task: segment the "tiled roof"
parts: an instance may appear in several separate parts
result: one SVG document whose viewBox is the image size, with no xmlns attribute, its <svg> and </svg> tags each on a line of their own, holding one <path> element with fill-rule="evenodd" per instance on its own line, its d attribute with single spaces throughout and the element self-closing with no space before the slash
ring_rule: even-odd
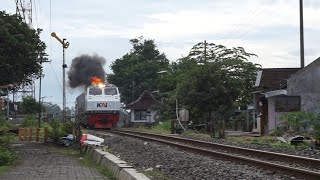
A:
<svg viewBox="0 0 320 180">
<path fill-rule="evenodd" d="M 161 102 L 157 101 L 151 93 L 147 91 L 144 91 L 139 98 L 135 101 L 127 105 L 126 108 L 131 109 L 146 109 L 161 105 Z"/>
<path fill-rule="evenodd" d="M 272 90 L 281 89 L 282 86 L 286 84 L 287 79 L 293 74 L 300 70 L 302 68 L 267 68 L 260 70 L 262 71 L 260 83 L 258 87 L 257 88 L 261 90 Z"/>
</svg>

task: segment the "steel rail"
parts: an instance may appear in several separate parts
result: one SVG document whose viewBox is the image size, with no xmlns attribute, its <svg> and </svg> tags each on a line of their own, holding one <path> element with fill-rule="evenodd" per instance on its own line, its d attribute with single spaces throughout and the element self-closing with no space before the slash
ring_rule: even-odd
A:
<svg viewBox="0 0 320 180">
<path fill-rule="evenodd" d="M 262 157 L 268 159 L 273 160 L 278 160 L 280 159 L 289 163 L 293 163 L 304 164 L 310 166 L 316 167 L 320 167 L 320 159 L 299 156 L 280 153 L 261 150 L 247 148 L 235 146 L 216 143 L 198 140 L 186 138 L 167 135 L 158 134 L 142 132 L 129 130 L 116 130 L 114 131 L 128 132 L 137 134 L 150 136 L 163 139 L 172 140 L 176 142 L 178 142 L 195 145 L 205 148 L 217 149 L 239 154 Z"/>
<path fill-rule="evenodd" d="M 291 161 L 294 158 L 302 159 L 305 157 L 284 154 L 278 153 L 273 154 L 273 152 L 264 151 L 244 148 L 242 148 L 235 146 L 225 145 L 220 144 L 184 138 L 165 135 L 161 135 L 157 134 L 125 130 L 113 130 L 109 132 L 118 134 L 137 138 L 150 141 L 158 142 L 169 145 L 174 146 L 186 150 L 209 156 L 217 158 L 227 159 L 233 161 L 244 162 L 252 165 L 261 167 L 266 169 L 284 173 L 308 179 L 320 179 L 320 173 L 311 170 L 293 167 L 285 165 L 274 163 L 247 157 L 241 155 L 229 154 L 231 152 L 220 152 L 213 150 L 212 146 L 215 147 L 219 145 L 222 145 L 223 147 L 240 149 L 241 151 L 248 150 L 252 153 L 249 154 L 251 155 L 256 152 L 263 156 L 272 154 L 278 158 L 283 155 L 287 158 L 291 157 Z M 314 161 L 318 163 L 318 159 L 308 158 L 307 159 Z M 207 144 L 199 147 L 202 143 Z M 217 148 L 217 150 L 221 150 L 223 148 Z M 208 147 L 212 149 L 204 149 Z M 102 131 L 103 134 L 106 131 Z"/>
</svg>

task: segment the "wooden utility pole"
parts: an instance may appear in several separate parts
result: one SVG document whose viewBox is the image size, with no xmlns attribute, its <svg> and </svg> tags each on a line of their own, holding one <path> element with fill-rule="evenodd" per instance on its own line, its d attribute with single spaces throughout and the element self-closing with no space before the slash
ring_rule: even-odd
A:
<svg viewBox="0 0 320 180">
<path fill-rule="evenodd" d="M 206 40 L 204 40 L 204 63 L 206 63 L 206 54 L 207 56 L 206 47 L 206 43 L 207 45 Z"/>
<path fill-rule="evenodd" d="M 299 1 L 300 15 L 300 63 L 302 69 L 304 66 L 304 37 L 303 22 L 303 0 L 299 0 L 300 2 Z"/>
<path fill-rule="evenodd" d="M 136 101 L 135 100 L 135 98 L 134 95 L 135 97 L 134 92 L 134 84 L 135 84 L 134 80 L 134 76 L 133 75 L 132 82 L 132 102 Z"/>
<path fill-rule="evenodd" d="M 41 68 L 39 82 L 39 100 L 38 104 L 39 102 L 38 117 L 38 128 L 42 127 L 41 126 L 41 123 L 42 109 L 41 95 L 42 87 L 42 72 L 43 68 L 42 67 L 42 63 L 50 62 L 51 61 L 43 60 L 43 56 L 41 53 L 40 58 L 40 64 Z"/>
</svg>

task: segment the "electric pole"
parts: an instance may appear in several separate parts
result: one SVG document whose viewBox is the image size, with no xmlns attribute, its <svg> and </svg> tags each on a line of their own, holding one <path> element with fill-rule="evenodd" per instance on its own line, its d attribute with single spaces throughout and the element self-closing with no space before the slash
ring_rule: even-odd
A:
<svg viewBox="0 0 320 180">
<path fill-rule="evenodd" d="M 43 60 L 43 55 L 41 55 L 40 58 L 40 64 L 41 68 L 39 82 L 39 102 L 38 117 L 38 126 L 40 129 L 41 123 L 42 107 L 41 98 L 42 84 L 41 85 L 42 80 L 41 82 L 42 78 L 42 63 L 45 62 L 49 62 L 51 61 Z"/>
<path fill-rule="evenodd" d="M 204 41 L 204 64 L 206 63 L 206 59 L 207 53 L 206 48 L 207 44 L 205 39 Z"/>
<path fill-rule="evenodd" d="M 304 35 L 303 20 L 303 0 L 299 0 L 300 17 L 300 63 L 302 69 L 304 66 Z"/>
</svg>

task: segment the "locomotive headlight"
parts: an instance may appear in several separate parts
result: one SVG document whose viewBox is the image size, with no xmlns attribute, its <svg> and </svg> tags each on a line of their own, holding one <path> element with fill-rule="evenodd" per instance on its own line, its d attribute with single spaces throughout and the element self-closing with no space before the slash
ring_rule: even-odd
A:
<svg viewBox="0 0 320 180">
<path fill-rule="evenodd" d="M 98 84 L 99 89 L 100 88 L 104 88 L 106 86 L 103 84 Z"/>
</svg>

